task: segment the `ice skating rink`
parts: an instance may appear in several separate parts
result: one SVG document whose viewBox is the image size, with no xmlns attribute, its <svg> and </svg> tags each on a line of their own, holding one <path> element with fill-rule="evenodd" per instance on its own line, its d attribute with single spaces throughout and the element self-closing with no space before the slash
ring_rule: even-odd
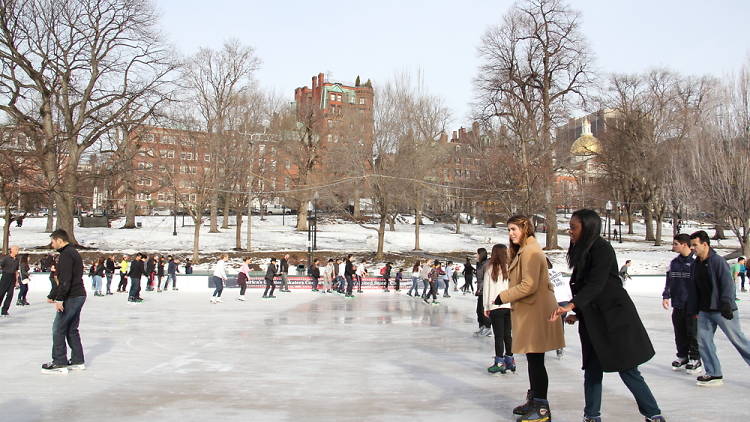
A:
<svg viewBox="0 0 750 422">
<path fill-rule="evenodd" d="M 210 292 L 144 292 L 144 304 L 127 304 L 125 294 L 103 297 L 88 297 L 82 316 L 81 330 L 88 370 L 64 375 L 41 375 L 40 364 L 50 360 L 53 307 L 43 302 L 43 292 L 30 292 L 31 307 L 10 307 L 11 318 L 0 320 L 0 377 L 3 393 L 0 402 L 0 421 L 338 421 L 514 421 L 511 410 L 523 400 L 527 389 L 526 362 L 518 355 L 518 374 L 491 377 L 486 371 L 493 355 L 493 338 L 476 338 L 475 298 L 457 293 L 435 306 L 393 292 L 369 291 L 352 299 L 303 291 L 277 294 L 276 300 L 260 300 L 261 290 L 248 290 L 248 302 L 237 301 L 237 289 L 224 289 L 224 304 L 209 304 Z M 694 377 L 669 369 L 675 354 L 669 312 L 662 309 L 659 296 L 633 296 L 658 353 L 642 370 L 668 420 L 681 422 L 715 420 L 719 414 L 737 418 L 750 388 L 750 370 L 720 332 L 716 336 L 726 384 L 717 388 L 697 388 Z M 582 378 L 577 327 L 566 326 L 566 356 L 558 361 L 552 352 L 547 355 L 553 421 L 580 422 L 583 407 Z M 632 398 L 616 374 L 606 374 L 604 384 L 603 421 L 643 421 Z M 750 296 L 744 293 L 740 308 L 746 332 L 750 329 Z"/>
</svg>

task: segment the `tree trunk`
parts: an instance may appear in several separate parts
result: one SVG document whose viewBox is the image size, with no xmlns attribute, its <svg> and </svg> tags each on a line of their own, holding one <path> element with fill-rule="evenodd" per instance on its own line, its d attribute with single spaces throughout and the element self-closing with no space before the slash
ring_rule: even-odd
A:
<svg viewBox="0 0 750 422">
<path fill-rule="evenodd" d="M 354 219 L 358 219 L 361 217 L 360 190 L 358 183 L 354 188 L 353 193 L 353 217 Z"/>
<path fill-rule="evenodd" d="M 51 233 L 54 229 L 54 208 L 55 206 L 53 194 L 51 191 L 49 194 L 48 212 L 45 233 Z"/>
<path fill-rule="evenodd" d="M 248 195 L 248 208 L 247 206 L 248 219 L 246 233 L 247 240 L 246 241 L 246 249 L 249 253 L 252 249 L 251 244 L 252 232 L 252 199 L 250 195 Z"/>
<path fill-rule="evenodd" d="M 750 219 L 746 219 L 742 228 L 744 235 L 744 239 L 741 239 L 741 247 L 743 251 L 743 256 L 750 257 Z"/>
<path fill-rule="evenodd" d="M 645 241 L 655 241 L 653 221 L 653 215 L 649 204 L 643 210 L 644 222 L 646 229 Z"/>
<path fill-rule="evenodd" d="M 726 236 L 724 232 L 724 228 L 720 225 L 719 224 L 715 224 L 714 226 L 715 234 L 713 238 L 711 239 L 720 240 L 725 240 Z"/>
<path fill-rule="evenodd" d="M 74 195 L 77 190 L 77 179 L 75 173 L 78 163 L 74 156 L 76 154 L 71 152 L 71 160 L 68 164 L 69 170 L 64 174 L 62 184 L 62 189 L 56 190 L 55 195 L 55 201 L 57 208 L 56 228 L 65 230 L 69 237 L 70 243 L 75 246 L 78 245 L 74 232 L 74 218 L 73 213 L 75 205 Z"/>
<path fill-rule="evenodd" d="M 125 185 L 126 199 L 125 208 L 125 214 L 126 220 L 123 228 L 127 229 L 131 229 L 136 228 L 136 220 L 135 222 L 136 208 L 135 195 L 134 191 L 132 187 L 132 182 L 126 180 Z"/>
<path fill-rule="evenodd" d="M 219 233 L 218 226 L 218 204 L 219 200 L 218 195 L 218 190 L 214 189 L 211 194 L 210 217 L 210 224 L 209 233 Z M 202 210 L 199 210 L 201 214 L 202 214 Z"/>
<path fill-rule="evenodd" d="M 416 209 L 415 220 L 415 245 L 414 249 L 415 251 L 419 251 L 421 250 L 420 245 L 420 230 L 422 214 L 421 207 Z"/>
<path fill-rule="evenodd" d="M 634 234 L 633 222 L 632 213 L 628 209 L 627 215 L 628 233 L 626 233 L 631 235 Z"/>
<path fill-rule="evenodd" d="M 456 219 L 455 232 L 456 234 L 460 234 L 461 232 L 461 215 L 460 211 L 456 213 Z"/>
<path fill-rule="evenodd" d="M 296 231 L 306 231 L 308 228 L 307 215 L 308 217 L 307 201 L 301 201 L 298 209 L 297 218 Z"/>
<path fill-rule="evenodd" d="M 381 214 L 380 219 L 378 230 L 378 242 L 376 254 L 375 260 L 382 260 L 384 256 L 384 238 L 386 225 L 386 221 L 389 216 Z"/>
<path fill-rule="evenodd" d="M 243 221 L 243 217 L 241 213 L 238 213 L 236 217 L 235 243 L 235 250 L 242 250 L 242 243 L 241 228 Z"/>
<path fill-rule="evenodd" d="M 196 211 L 200 214 L 198 218 L 193 217 L 194 223 L 193 249 L 192 259 L 193 265 L 198 264 L 199 260 L 199 249 L 200 229 L 202 225 L 202 213 L 201 209 Z"/>
<path fill-rule="evenodd" d="M 549 179 L 545 188 L 545 215 L 547 231 L 546 232 L 546 245 L 543 249 L 547 250 L 560 249 L 558 242 L 558 234 L 556 216 L 556 208 L 553 196 L 553 192 L 554 186 Z M 552 174 L 547 178 L 553 178 Z"/>
<path fill-rule="evenodd" d="M 9 242 L 10 234 L 11 218 L 11 214 L 10 207 L 6 205 L 6 210 L 4 218 L 3 236 L 2 253 L 3 255 L 7 255 L 9 252 Z M 11 291 L 11 296 L 13 293 Z"/>
<path fill-rule="evenodd" d="M 229 222 L 230 200 L 230 195 L 227 193 L 225 193 L 224 197 L 223 218 L 222 229 L 228 229 L 229 227 Z"/>
<path fill-rule="evenodd" d="M 663 212 L 657 212 L 655 216 L 656 218 L 656 228 L 655 241 L 654 246 L 661 246 L 662 244 L 662 230 Z"/>
</svg>

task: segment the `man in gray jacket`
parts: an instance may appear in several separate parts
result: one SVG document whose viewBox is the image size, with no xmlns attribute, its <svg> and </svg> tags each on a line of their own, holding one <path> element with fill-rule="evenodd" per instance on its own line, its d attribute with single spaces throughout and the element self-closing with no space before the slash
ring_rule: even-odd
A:
<svg viewBox="0 0 750 422">
<path fill-rule="evenodd" d="M 718 386 L 723 384 L 723 377 L 714 342 L 714 336 L 717 327 L 721 329 L 749 366 L 750 364 L 750 342 L 740 328 L 738 308 L 736 304 L 735 288 L 727 262 L 710 247 L 710 239 L 706 231 L 698 231 L 690 235 L 691 248 L 695 251 L 697 258 L 694 276 L 694 286 L 691 293 L 696 300 L 688 300 L 688 306 L 692 307 L 691 312 L 698 311 L 698 338 L 699 350 L 707 374 L 697 377 L 697 386 Z"/>
</svg>

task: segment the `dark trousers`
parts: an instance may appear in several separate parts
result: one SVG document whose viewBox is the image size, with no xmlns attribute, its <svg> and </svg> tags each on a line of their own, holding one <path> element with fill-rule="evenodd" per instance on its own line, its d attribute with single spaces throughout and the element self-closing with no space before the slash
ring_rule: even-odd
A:
<svg viewBox="0 0 750 422">
<path fill-rule="evenodd" d="M 275 285 L 273 281 L 273 279 L 271 279 L 265 278 L 266 286 L 263 296 L 273 295 L 275 289 Z M 269 292 L 269 288 L 270 290 L 270 295 Z"/>
<path fill-rule="evenodd" d="M 312 290 L 318 290 L 317 287 L 318 287 L 319 279 L 318 277 L 312 277 L 313 284 L 312 285 Z"/>
<path fill-rule="evenodd" d="M 120 280 L 118 286 L 118 291 L 122 291 L 123 292 L 126 290 L 128 281 L 128 277 L 126 273 L 120 273 Z"/>
<path fill-rule="evenodd" d="M 745 287 L 746 273 L 740 272 L 739 275 L 741 282 L 741 290 L 745 290 Z"/>
<path fill-rule="evenodd" d="M 348 295 L 352 295 L 353 287 L 353 279 L 351 275 L 345 275 L 346 285 L 346 294 Z"/>
<path fill-rule="evenodd" d="M 164 288 L 165 290 L 168 288 L 170 280 L 172 281 L 173 290 L 175 287 L 176 289 L 176 275 L 174 274 L 167 274 L 167 276 L 164 283 Z"/>
<path fill-rule="evenodd" d="M 85 296 L 67 298 L 63 303 L 64 311 L 56 313 L 52 328 L 53 334 L 52 358 L 54 363 L 60 365 L 68 365 L 66 341 L 71 350 L 71 356 L 70 361 L 74 364 L 79 364 L 84 363 L 84 356 L 79 331 L 80 314 L 86 298 Z"/>
<path fill-rule="evenodd" d="M 428 287 L 429 289 L 429 280 L 427 279 L 423 279 L 423 289 L 422 296 L 426 296 L 429 292 Z"/>
<path fill-rule="evenodd" d="M 362 277 L 358 275 L 355 275 L 357 283 L 358 283 L 358 292 L 361 293 L 362 291 Z"/>
<path fill-rule="evenodd" d="M 384 290 L 388 290 L 389 283 L 389 279 L 388 277 L 384 277 L 384 283 L 385 281 Z"/>
<path fill-rule="evenodd" d="M 476 309 L 478 324 L 480 328 L 482 327 L 491 328 L 491 320 L 484 315 L 484 311 L 483 298 L 481 294 L 477 298 L 477 305 Z"/>
<path fill-rule="evenodd" d="M 213 297 L 221 297 L 221 295 L 223 291 L 224 285 L 223 281 L 220 277 L 214 276 L 212 276 L 213 281 L 215 288 L 214 292 L 213 293 Z"/>
<path fill-rule="evenodd" d="M 429 283 L 430 289 L 426 296 L 426 299 L 429 299 L 431 295 L 434 301 L 437 299 L 437 282 L 430 281 Z"/>
<path fill-rule="evenodd" d="M 495 346 L 495 357 L 512 356 L 511 315 L 511 310 L 506 308 L 500 308 L 490 311 L 490 319 L 493 330 Z"/>
<path fill-rule="evenodd" d="M 18 301 L 22 302 L 20 303 L 25 303 L 26 301 L 27 294 L 29 289 L 28 284 L 24 284 L 22 282 L 19 287 Z"/>
<path fill-rule="evenodd" d="M 131 286 L 130 288 L 129 297 L 135 298 L 139 298 L 140 296 L 141 289 L 140 282 L 140 277 L 131 277 Z"/>
<path fill-rule="evenodd" d="M 394 282 L 395 286 L 395 290 L 398 291 L 400 290 L 400 283 L 401 279 L 397 277 Z"/>
<path fill-rule="evenodd" d="M 672 316 L 672 320 L 675 336 L 675 342 L 677 350 L 677 356 L 681 358 L 687 358 L 693 360 L 700 360 L 697 337 L 697 320 L 696 316 L 688 315 L 684 309 L 673 308 Z"/>
<path fill-rule="evenodd" d="M 240 295 L 243 296 L 245 295 L 247 284 L 246 282 L 243 282 L 239 284 L 240 288 Z M 166 290 L 166 286 L 165 284 L 165 288 Z M 167 282 L 169 279 L 168 277 Z"/>
<path fill-rule="evenodd" d="M 7 315 L 14 294 L 15 282 L 15 274 L 3 273 L 0 279 L 0 301 L 2 301 L 2 314 Z"/>
<path fill-rule="evenodd" d="M 530 386 L 530 389 L 532 393 L 532 397 L 538 399 L 547 400 L 548 386 L 549 381 L 544 361 L 545 353 L 526 353 Z"/>
<path fill-rule="evenodd" d="M 470 290 L 473 292 L 474 291 L 473 284 L 473 276 L 466 276 L 464 285 L 462 287 L 462 291 L 465 293 Z"/>
<path fill-rule="evenodd" d="M 157 288 L 161 288 L 161 286 L 162 280 L 164 276 L 162 275 L 157 275 Z"/>
<path fill-rule="evenodd" d="M 584 387 L 585 401 L 584 416 L 589 417 L 593 417 L 600 416 L 603 372 L 598 358 L 592 346 L 587 360 L 584 375 Z M 636 367 L 624 371 L 620 371 L 619 374 L 622 380 L 633 395 L 635 399 L 641 414 L 649 418 L 661 414 L 661 412 L 654 397 L 645 381 Z"/>
<path fill-rule="evenodd" d="M 106 272 L 105 274 L 107 282 L 106 287 L 107 294 L 111 292 L 111 285 L 113 277 L 113 273 L 111 272 Z"/>
</svg>

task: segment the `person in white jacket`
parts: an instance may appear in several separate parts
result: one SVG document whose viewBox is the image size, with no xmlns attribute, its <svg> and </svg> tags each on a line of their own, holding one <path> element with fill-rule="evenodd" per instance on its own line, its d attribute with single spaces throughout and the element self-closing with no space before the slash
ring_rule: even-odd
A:
<svg viewBox="0 0 750 422">
<path fill-rule="evenodd" d="M 228 259 L 228 254 L 222 254 L 216 264 L 214 268 L 212 279 L 215 286 L 215 290 L 210 300 L 212 304 L 213 303 L 222 303 L 221 296 L 223 290 L 224 284 L 227 278 L 226 271 L 226 262 Z"/>
<path fill-rule="evenodd" d="M 495 341 L 495 351 L 494 364 L 487 369 L 490 374 L 504 374 L 509 370 L 515 373 L 516 367 L 513 355 L 511 351 L 512 341 L 511 328 L 511 303 L 504 303 L 500 305 L 495 304 L 496 299 L 502 291 L 508 290 L 509 286 L 508 270 L 509 258 L 507 246 L 500 244 L 495 244 L 492 249 L 490 258 L 486 266 L 482 293 L 485 316 L 490 319 Z"/>
</svg>

